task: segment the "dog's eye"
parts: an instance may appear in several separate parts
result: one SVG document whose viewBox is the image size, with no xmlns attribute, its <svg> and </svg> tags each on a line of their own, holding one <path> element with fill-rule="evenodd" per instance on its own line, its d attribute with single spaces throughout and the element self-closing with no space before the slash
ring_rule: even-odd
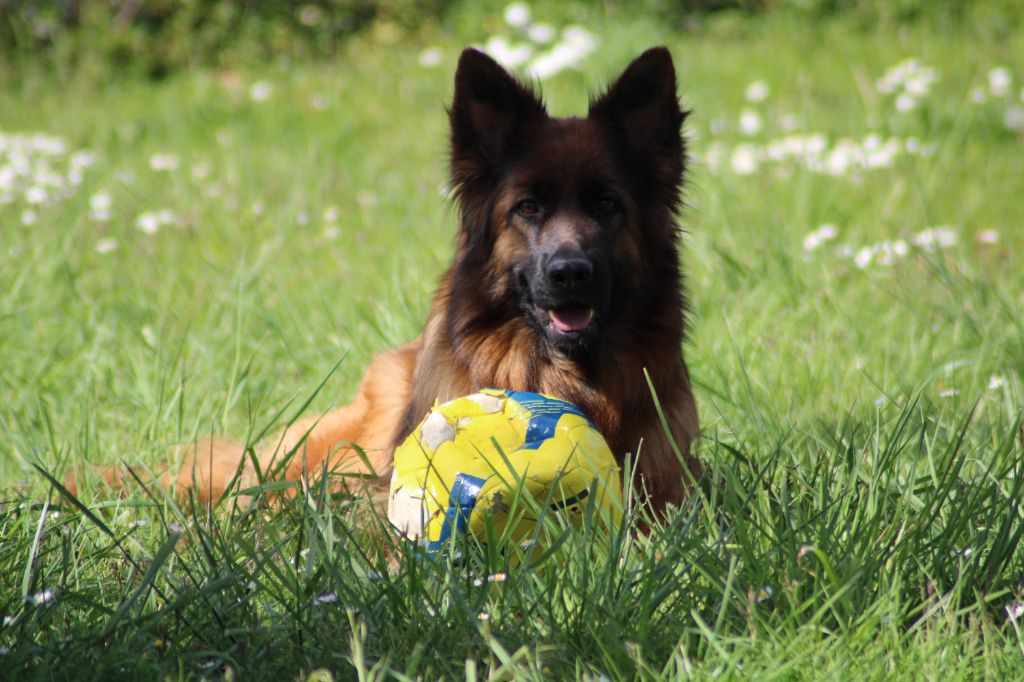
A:
<svg viewBox="0 0 1024 682">
<path fill-rule="evenodd" d="M 606 215 L 613 214 L 619 210 L 619 203 L 612 197 L 607 195 L 600 198 L 596 207 L 599 213 Z"/>
<path fill-rule="evenodd" d="M 516 204 L 514 208 L 515 211 L 520 214 L 527 217 L 536 217 L 540 212 L 540 205 L 535 200 L 529 199 L 524 199 Z"/>
</svg>

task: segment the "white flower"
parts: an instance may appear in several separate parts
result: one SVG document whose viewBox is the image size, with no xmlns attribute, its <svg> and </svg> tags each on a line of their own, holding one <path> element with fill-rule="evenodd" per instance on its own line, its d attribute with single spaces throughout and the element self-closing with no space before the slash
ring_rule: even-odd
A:
<svg viewBox="0 0 1024 682">
<path fill-rule="evenodd" d="M 758 103 L 764 101 L 770 93 L 770 89 L 767 83 L 762 80 L 757 80 L 748 84 L 745 93 L 746 100 L 753 103 Z"/>
<path fill-rule="evenodd" d="M 738 175 L 750 175 L 757 171 L 759 163 L 757 157 L 756 148 L 750 145 L 742 144 L 736 147 L 730 157 L 730 165 L 734 173 Z"/>
<path fill-rule="evenodd" d="M 562 31 L 562 40 L 548 51 L 537 56 L 527 67 L 527 71 L 530 76 L 543 80 L 551 77 L 567 68 L 578 68 L 584 59 L 596 49 L 597 43 L 596 37 L 584 28 L 577 26 L 569 26 Z"/>
<path fill-rule="evenodd" d="M 938 393 L 939 397 L 944 398 L 950 398 L 959 395 L 959 390 L 954 388 L 951 388 L 942 390 Z"/>
<path fill-rule="evenodd" d="M 756 592 L 755 598 L 757 603 L 762 603 L 770 599 L 773 595 L 773 589 L 771 585 L 766 585 Z"/>
<path fill-rule="evenodd" d="M 487 622 L 491 620 L 491 615 L 486 612 L 480 612 L 478 615 L 478 620 L 482 622 Z"/>
<path fill-rule="evenodd" d="M 192 165 L 191 172 L 192 178 L 196 180 L 204 180 L 210 175 L 210 164 L 203 162 Z"/>
<path fill-rule="evenodd" d="M 488 40 L 483 49 L 500 64 L 508 69 L 515 69 L 527 61 L 533 56 L 534 50 L 532 46 L 524 43 L 513 45 L 503 36 L 494 36 Z"/>
<path fill-rule="evenodd" d="M 156 153 L 151 156 L 149 160 L 149 165 L 152 171 L 171 171 L 175 170 L 179 167 L 180 162 L 177 156 L 169 153 Z"/>
<path fill-rule="evenodd" d="M 915 234 L 911 237 L 911 242 L 916 246 L 921 248 L 926 251 L 932 251 L 937 246 L 941 248 L 949 248 L 953 246 L 957 243 L 957 236 L 955 228 L 951 226 L 938 226 L 940 227 L 930 228 Z"/>
<path fill-rule="evenodd" d="M 145 212 L 137 216 L 135 225 L 138 229 L 147 234 L 153 235 L 160 229 L 160 221 L 157 214 L 150 212 Z"/>
<path fill-rule="evenodd" d="M 817 232 L 811 232 L 804 237 L 803 244 L 804 250 L 809 252 L 817 249 L 822 244 L 820 237 Z"/>
<path fill-rule="evenodd" d="M 999 242 L 999 233 L 995 230 L 991 229 L 987 229 L 978 232 L 975 236 L 975 241 L 981 244 L 995 244 Z"/>
<path fill-rule="evenodd" d="M 329 206 L 324 209 L 323 215 L 323 220 L 326 222 L 337 222 L 339 215 L 339 209 L 335 206 Z"/>
<path fill-rule="evenodd" d="M 879 265 L 892 265 L 896 258 L 905 255 L 907 251 L 907 247 L 905 242 L 894 242 L 884 241 L 874 244 L 872 249 L 875 260 Z"/>
<path fill-rule="evenodd" d="M 1003 97 L 1008 96 L 1012 82 L 1012 75 L 1008 68 L 1000 66 L 990 70 L 988 74 L 988 84 L 990 93 L 996 97 Z"/>
<path fill-rule="evenodd" d="M 322 593 L 313 599 L 313 605 L 316 606 L 331 604 L 337 603 L 339 599 L 336 593 L 332 591 L 328 591 Z"/>
<path fill-rule="evenodd" d="M 63 139 L 42 133 L 38 133 L 31 136 L 29 140 L 29 147 L 43 155 L 50 156 L 60 156 L 65 154 L 67 150 L 67 144 Z"/>
<path fill-rule="evenodd" d="M 854 261 L 857 267 L 861 269 L 867 268 L 871 263 L 874 255 L 871 247 L 863 247 L 857 251 L 854 257 Z"/>
<path fill-rule="evenodd" d="M 72 154 L 69 160 L 70 167 L 77 169 L 83 169 L 91 167 L 95 164 L 96 158 L 94 153 L 90 150 L 79 150 Z"/>
<path fill-rule="evenodd" d="M 298 12 L 299 22 L 308 27 L 313 27 L 320 23 L 322 16 L 321 10 L 314 5 L 304 5 Z"/>
<path fill-rule="evenodd" d="M 93 210 L 109 210 L 112 204 L 112 199 L 109 193 L 103 192 L 96 192 L 89 198 L 90 208 Z"/>
<path fill-rule="evenodd" d="M 984 103 L 987 99 L 987 93 L 983 88 L 979 87 L 974 87 L 970 92 L 970 98 L 972 102 L 976 104 L 980 104 Z"/>
<path fill-rule="evenodd" d="M 273 93 L 273 87 L 268 81 L 261 80 L 251 84 L 249 91 L 249 96 L 252 101 L 257 102 L 263 102 L 269 99 Z"/>
<path fill-rule="evenodd" d="M 105 192 L 96 192 L 89 198 L 90 210 L 90 216 L 93 220 L 102 221 L 110 220 L 112 200 L 111 195 Z"/>
<path fill-rule="evenodd" d="M 1023 615 L 1024 615 L 1024 603 L 1018 602 L 1011 602 L 1005 606 L 1005 610 L 1009 618 L 1015 621 Z"/>
<path fill-rule="evenodd" d="M 823 224 L 816 230 L 810 233 L 804 238 L 803 247 L 805 251 L 811 251 L 816 249 L 824 243 L 831 240 L 835 239 L 838 234 L 836 226 L 832 224 Z"/>
<path fill-rule="evenodd" d="M 556 30 L 552 25 L 545 23 L 538 23 L 530 26 L 527 32 L 528 37 L 534 42 L 540 44 L 546 44 L 551 42 L 556 37 Z"/>
<path fill-rule="evenodd" d="M 35 606 L 40 606 L 50 604 L 56 602 L 56 593 L 51 589 L 47 589 L 27 597 L 28 602 Z"/>
<path fill-rule="evenodd" d="M 98 254 L 106 254 L 115 251 L 119 245 L 116 239 L 102 239 L 96 242 L 95 249 Z"/>
<path fill-rule="evenodd" d="M 926 96 L 932 82 L 922 74 L 908 79 L 904 84 L 905 92 L 910 95 L 917 97 L 921 97 Z"/>
<path fill-rule="evenodd" d="M 509 25 L 518 28 L 524 28 L 529 24 L 531 12 L 529 6 L 524 2 L 514 2 L 506 7 L 504 13 L 504 19 Z"/>
<path fill-rule="evenodd" d="M 917 105 L 917 100 L 911 95 L 907 93 L 902 93 L 895 99 L 895 106 L 898 112 L 906 112 L 914 109 Z"/>
<path fill-rule="evenodd" d="M 584 27 L 576 25 L 571 25 L 564 28 L 562 32 L 563 39 L 567 44 L 572 45 L 578 48 L 587 48 L 588 52 L 597 46 L 597 38 Z"/>
<path fill-rule="evenodd" d="M 422 51 L 419 56 L 419 65 L 425 68 L 432 68 L 440 65 L 443 60 L 443 53 L 441 49 L 436 47 L 430 47 Z"/>
<path fill-rule="evenodd" d="M 25 199 L 30 205 L 38 205 L 44 203 L 47 199 L 47 195 L 46 190 L 42 187 L 37 185 L 33 185 L 26 190 Z"/>
<path fill-rule="evenodd" d="M 882 94 L 890 94 L 896 91 L 897 83 L 887 75 L 876 81 L 876 90 Z"/>
<path fill-rule="evenodd" d="M 1007 382 L 1005 378 L 999 375 L 991 375 L 988 381 L 987 388 L 990 390 L 997 390 L 1007 385 Z"/>
<path fill-rule="evenodd" d="M 21 220 L 24 225 L 29 226 L 33 225 L 37 222 L 38 216 L 37 212 L 33 209 L 24 209 L 21 214 Z"/>
<path fill-rule="evenodd" d="M 827 173 L 834 176 L 845 175 L 860 156 L 860 150 L 851 140 L 839 140 L 825 159 L 823 170 Z"/>
<path fill-rule="evenodd" d="M 742 133 L 746 135 L 755 135 L 761 131 L 762 127 L 762 122 L 760 114 L 751 109 L 745 109 L 740 113 L 739 128 Z"/>
</svg>

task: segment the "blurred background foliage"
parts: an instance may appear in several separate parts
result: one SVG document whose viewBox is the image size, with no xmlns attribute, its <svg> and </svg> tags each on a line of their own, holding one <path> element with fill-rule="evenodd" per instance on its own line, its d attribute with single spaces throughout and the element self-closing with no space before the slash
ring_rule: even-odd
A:
<svg viewBox="0 0 1024 682">
<path fill-rule="evenodd" d="M 472 0 L 0 0 L 0 59 L 14 66 L 29 64 L 59 71 L 131 71 L 158 78 L 188 66 L 224 67 L 264 60 L 324 58 L 335 55 L 347 38 L 363 31 L 384 27 L 389 35 L 397 37 L 426 25 L 442 25 L 453 7 Z M 1024 27 L 1024 3 L 1019 0 L 632 0 L 575 3 L 576 14 L 617 5 L 657 16 L 680 30 L 695 29 L 710 14 L 790 13 L 815 18 L 841 17 L 867 28 L 929 21 L 940 30 L 955 31 L 966 23 L 998 34 Z"/>
</svg>

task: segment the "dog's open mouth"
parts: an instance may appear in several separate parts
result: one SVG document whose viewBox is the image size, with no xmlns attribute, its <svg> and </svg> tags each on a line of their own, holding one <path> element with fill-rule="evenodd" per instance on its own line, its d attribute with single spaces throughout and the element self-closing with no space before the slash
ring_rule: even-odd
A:
<svg viewBox="0 0 1024 682">
<path fill-rule="evenodd" d="M 594 309 L 578 304 L 570 304 L 545 311 L 549 330 L 562 334 L 577 334 L 586 331 L 590 326 L 594 317 Z"/>
</svg>

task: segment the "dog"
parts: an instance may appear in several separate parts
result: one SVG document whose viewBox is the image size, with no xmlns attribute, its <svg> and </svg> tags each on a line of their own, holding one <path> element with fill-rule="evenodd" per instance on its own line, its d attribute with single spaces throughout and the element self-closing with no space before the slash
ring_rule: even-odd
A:
<svg viewBox="0 0 1024 682">
<path fill-rule="evenodd" d="M 371 492 L 386 490 L 392 471 L 392 453 L 434 405 L 488 387 L 546 393 L 578 405 L 600 429 L 621 464 L 631 452 L 635 489 L 656 514 L 682 502 L 701 470 L 690 446 L 698 436 L 698 414 L 683 353 L 685 321 L 679 250 L 681 231 L 677 221 L 686 158 L 682 128 L 686 115 L 677 98 L 675 71 L 668 49 L 652 48 L 635 59 L 604 93 L 592 100 L 586 118 L 551 118 L 539 96 L 480 50 L 466 49 L 459 58 L 450 113 L 451 185 L 460 215 L 453 262 L 441 279 L 420 338 L 380 354 L 371 363 L 351 405 L 294 423 L 256 457 L 264 473 L 289 453 L 279 474 L 294 481 L 324 470 L 370 482 Z M 193 490 L 205 503 L 220 498 L 239 475 L 242 488 L 257 481 L 254 465 L 240 444 L 215 437 L 190 446 L 177 479 L 178 493 Z"/>
</svg>

